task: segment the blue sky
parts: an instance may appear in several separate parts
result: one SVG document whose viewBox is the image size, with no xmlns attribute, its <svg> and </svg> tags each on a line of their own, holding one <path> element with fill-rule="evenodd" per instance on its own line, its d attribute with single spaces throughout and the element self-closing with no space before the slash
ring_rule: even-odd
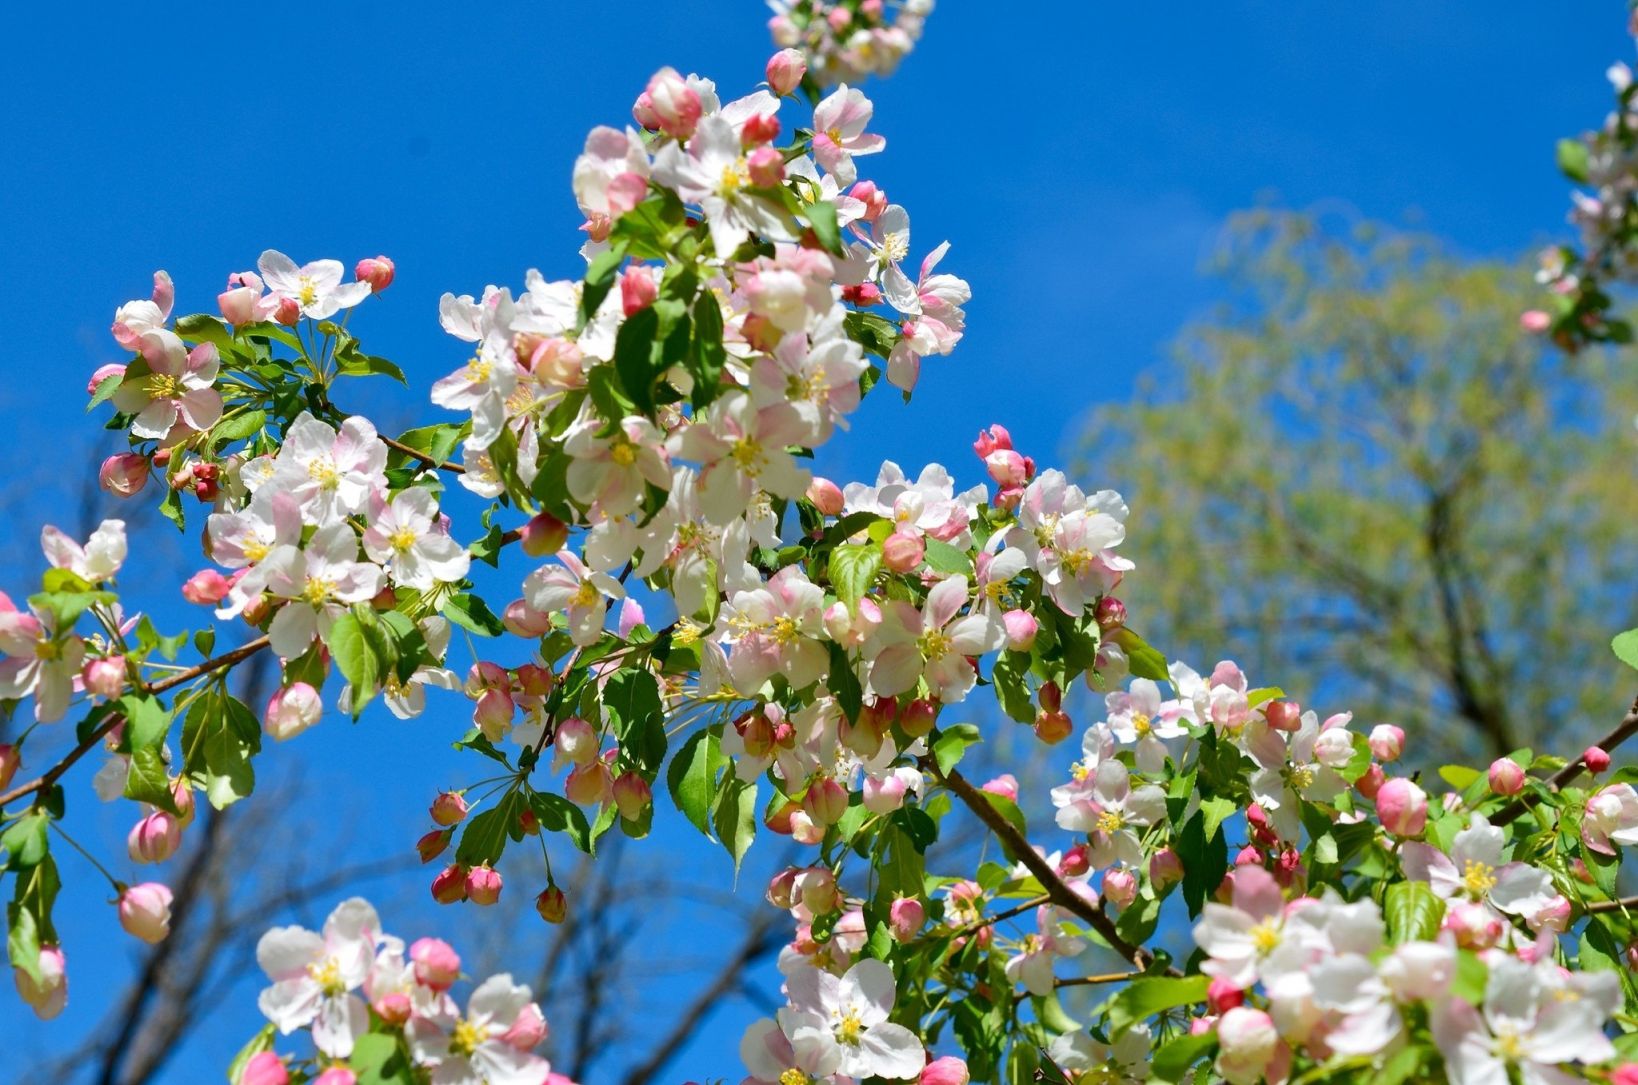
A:
<svg viewBox="0 0 1638 1085">
<path fill-rule="evenodd" d="M 1620 3 L 1550 6 L 1524 0 L 1469 2 L 1134 4 L 1048 2 L 1018 9 L 946 0 L 897 77 L 868 86 L 889 148 L 868 171 L 912 215 L 917 252 L 951 239 L 945 267 L 972 282 L 968 338 L 951 358 L 929 360 L 913 406 L 878 395 L 822 462 L 837 478 L 870 475 L 885 457 L 914 469 L 933 458 L 970 473 L 968 442 L 983 424 L 1003 422 L 1038 459 L 1057 459 L 1089 405 L 1122 397 L 1186 320 L 1220 295 L 1199 267 L 1226 215 L 1262 200 L 1418 224 L 1475 255 L 1512 254 L 1562 233 L 1567 190 L 1552 165 L 1553 140 L 1599 122 L 1609 100 L 1602 70 L 1631 52 Z M 701 6 L 631 0 L 623 5 L 483 6 L 416 3 L 152 6 L 139 15 L 33 4 L 9 15 L 14 46 L 0 75 L 0 326 L 8 330 L 0 404 L 16 441 L 43 450 L 40 499 L 74 492 L 73 441 L 104 438 L 81 411 L 87 374 L 120 354 L 105 332 L 115 305 L 145 293 L 154 267 L 173 274 L 182 311 L 210 309 L 225 277 L 273 246 L 301 259 L 391 254 L 399 279 L 352 322 L 368 349 L 400 361 L 414 386 L 357 384 L 342 405 L 403 426 L 439 419 L 424 388 L 465 356 L 436 326 L 437 295 L 520 281 L 529 266 L 556 278 L 580 273 L 569 167 L 591 125 L 621 122 L 648 74 L 663 63 L 715 77 L 727 97 L 752 89 L 769 51 L 761 5 L 743 0 Z M 413 825 L 432 788 L 461 778 L 443 749 L 465 706 L 448 702 L 418 724 L 334 722 L 260 762 L 264 780 L 299 773 L 325 787 L 358 787 L 337 765 L 367 763 L 379 823 Z M 112 918 L 88 869 L 75 863 L 62 907 L 76 986 L 69 1014 L 27 1042 L 55 1049 L 92 1025 L 105 1007 L 95 988 L 125 976 L 130 948 L 108 933 Z M 211 1080 L 255 1019 L 250 987 L 172 1067 L 169 1082 Z M 732 1051 L 748 1010 L 731 1006 L 677 1067 L 697 1076 L 734 1073 Z M 117 858 L 123 822 L 100 811 L 77 817 L 82 832 Z M 362 829 L 359 848 L 386 855 L 409 838 Z M 189 621 L 166 586 L 147 602 L 174 626 Z M 648 992 L 663 1000 L 686 998 L 687 974 Z M 453 923 L 417 908 L 389 926 Z M 84 807 L 87 772 L 70 779 Z"/>
</svg>

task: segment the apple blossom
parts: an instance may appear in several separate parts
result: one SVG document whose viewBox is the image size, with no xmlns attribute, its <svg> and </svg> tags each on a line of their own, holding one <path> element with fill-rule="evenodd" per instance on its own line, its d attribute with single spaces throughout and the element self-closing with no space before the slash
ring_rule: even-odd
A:
<svg viewBox="0 0 1638 1085">
<path fill-rule="evenodd" d="M 344 268 L 340 261 L 325 259 L 298 266 L 287 256 L 275 250 L 266 250 L 258 260 L 258 271 L 271 296 L 292 299 L 299 308 L 300 315 L 315 320 L 322 320 L 345 308 L 350 308 L 360 303 L 376 289 L 370 281 L 342 283 Z M 391 271 L 389 261 L 387 276 L 390 282 Z"/>
<path fill-rule="evenodd" d="M 173 895 L 168 887 L 159 883 L 143 883 L 125 888 L 120 894 L 117 903 L 119 919 L 122 927 L 133 936 L 147 943 L 156 943 L 163 940 L 169 933 Z"/>
</svg>

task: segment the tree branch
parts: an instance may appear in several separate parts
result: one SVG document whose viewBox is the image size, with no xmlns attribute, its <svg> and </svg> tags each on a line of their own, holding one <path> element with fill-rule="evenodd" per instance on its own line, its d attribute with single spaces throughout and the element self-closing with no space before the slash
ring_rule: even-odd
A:
<svg viewBox="0 0 1638 1085">
<path fill-rule="evenodd" d="M 958 770 L 953 769 L 947 774 L 942 773 L 932 758 L 925 758 L 922 766 L 961 800 L 1041 883 L 1052 903 L 1078 916 L 1094 929 L 1114 950 L 1141 969 L 1147 969 L 1155 957 L 1145 949 L 1128 943 L 1117 931 L 1114 924 L 1103 911 L 1071 890 L 1047 861 L 1035 851 L 1026 838 Z M 1182 975 L 1173 968 L 1170 973 Z"/>
<path fill-rule="evenodd" d="M 1615 728 L 1593 745 L 1608 752 L 1638 733 L 1638 698 L 1635 699 L 1627 714 Z M 1521 796 L 1488 820 L 1493 825 L 1506 825 L 1530 810 L 1538 799 L 1533 793 Z M 1584 755 L 1579 755 L 1547 780 L 1548 787 L 1556 791 L 1577 777 L 1585 768 Z"/>
<path fill-rule="evenodd" d="M 1584 912 L 1588 914 L 1595 914 L 1611 912 L 1623 912 L 1633 909 L 1638 909 L 1638 896 L 1632 896 L 1608 901 L 1591 903 L 1584 906 Z"/>
<path fill-rule="evenodd" d="M 463 466 L 447 461 L 440 461 L 401 442 L 382 434 L 378 434 L 379 439 L 390 448 L 406 455 L 432 468 L 456 474 L 463 474 L 467 471 Z"/>
<path fill-rule="evenodd" d="M 55 765 L 40 776 L 0 796 L 0 808 L 33 793 L 45 793 L 82 757 L 124 720 L 119 715 L 112 715 L 71 750 Z M 268 646 L 269 638 L 264 636 L 221 655 L 147 686 L 148 693 L 161 693 L 204 675 L 234 665 L 256 654 Z"/>
</svg>

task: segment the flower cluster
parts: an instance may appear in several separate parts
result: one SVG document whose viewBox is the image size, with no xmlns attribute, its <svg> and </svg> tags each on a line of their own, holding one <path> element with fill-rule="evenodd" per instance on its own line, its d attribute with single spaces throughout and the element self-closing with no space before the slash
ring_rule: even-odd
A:
<svg viewBox="0 0 1638 1085">
<path fill-rule="evenodd" d="M 845 82 L 858 82 L 871 75 L 889 76 L 920 39 L 927 18 L 933 10 L 934 0 L 775 0 L 769 0 L 774 14 L 768 23 L 775 45 L 800 52 L 819 87 L 826 87 Z"/>
<path fill-rule="evenodd" d="M 318 933 L 298 927 L 276 927 L 260 937 L 255 958 L 271 982 L 257 1002 L 270 1023 L 239 1055 L 231 1075 L 237 1085 L 282 1085 L 312 1081 L 322 1085 L 352 1085 L 361 1080 L 375 1080 L 389 1062 L 404 1063 L 443 1085 L 572 1085 L 534 1052 L 547 1038 L 548 1026 L 528 987 L 503 974 L 488 977 L 461 1002 L 451 993 L 462 977 L 460 956 L 446 942 L 426 937 L 409 943 L 383 932 L 375 908 L 355 897 L 336 906 Z M 279 1039 L 299 1032 L 310 1035 L 312 1055 L 280 1055 L 274 1049 Z"/>
</svg>

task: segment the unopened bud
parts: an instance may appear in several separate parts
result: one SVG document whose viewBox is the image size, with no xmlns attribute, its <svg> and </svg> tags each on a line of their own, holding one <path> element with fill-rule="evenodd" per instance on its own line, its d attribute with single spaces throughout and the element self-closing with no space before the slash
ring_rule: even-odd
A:
<svg viewBox="0 0 1638 1085">
<path fill-rule="evenodd" d="M 420 938 L 409 946 L 409 956 L 417 982 L 434 991 L 442 992 L 451 988 L 460 976 L 461 958 L 448 943 L 436 938 Z"/>
<path fill-rule="evenodd" d="M 560 722 L 556 728 L 553 743 L 559 757 L 579 766 L 588 764 L 596 759 L 599 751 L 600 741 L 596 732 L 587 721 L 578 717 L 571 717 Z"/>
<path fill-rule="evenodd" d="M 452 838 L 452 829 L 440 829 L 428 832 L 417 841 L 416 849 L 422 863 L 430 863 L 440 856 L 447 848 Z"/>
<path fill-rule="evenodd" d="M 164 862 L 174 854 L 180 844 L 181 828 L 174 816 L 164 811 L 155 811 L 138 821 L 128 833 L 128 854 L 132 861 L 141 864 Z"/>
<path fill-rule="evenodd" d="M 1044 711 L 1053 712 L 1060 711 L 1062 706 L 1062 690 L 1055 681 L 1046 681 L 1039 689 L 1037 699 L 1040 706 Z"/>
<path fill-rule="evenodd" d="M 802 52 L 793 48 L 785 48 L 774 54 L 766 64 L 766 76 L 770 87 L 776 96 L 782 97 L 791 94 L 800 84 L 807 71 L 806 58 Z"/>
<path fill-rule="evenodd" d="M 1149 874 L 1152 885 L 1159 891 L 1182 880 L 1185 873 L 1182 861 L 1179 855 L 1170 848 L 1162 848 L 1151 857 L 1149 865 Z"/>
<path fill-rule="evenodd" d="M 14 744 L 0 744 L 0 791 L 9 788 L 21 764 L 21 750 Z"/>
<path fill-rule="evenodd" d="M 1208 1010 L 1215 1014 L 1221 1014 L 1245 1003 L 1245 990 L 1223 977 L 1214 977 L 1208 986 L 1207 997 Z"/>
<path fill-rule="evenodd" d="M 316 724 L 322 716 L 322 703 L 320 695 L 314 687 L 304 682 L 295 682 L 275 692 L 268 702 L 264 715 L 264 731 L 276 740 L 283 741 L 301 733 Z"/>
<path fill-rule="evenodd" d="M 183 584 L 182 593 L 187 602 L 202 605 L 214 605 L 220 602 L 228 593 L 230 586 L 229 580 L 218 571 L 208 569 L 197 572 Z"/>
<path fill-rule="evenodd" d="M 106 699 L 118 697 L 124 690 L 126 682 L 126 659 L 122 656 L 110 656 L 89 660 L 83 667 L 81 676 L 84 687 L 92 695 Z"/>
<path fill-rule="evenodd" d="M 1138 888 L 1136 876 L 1130 871 L 1124 868 L 1109 870 L 1104 876 L 1102 893 L 1104 898 L 1118 908 L 1123 909 L 1129 906 L 1136 898 Z"/>
<path fill-rule="evenodd" d="M 1408 778 L 1395 778 L 1385 782 L 1378 791 L 1375 799 L 1379 820 L 1389 833 L 1404 838 L 1420 836 L 1425 827 L 1428 811 L 1428 801 L 1426 793 Z"/>
<path fill-rule="evenodd" d="M 776 116 L 769 114 L 759 114 L 748 119 L 741 129 L 741 139 L 743 147 L 756 148 L 747 157 L 747 168 L 753 184 L 763 187 L 774 187 L 784 178 L 784 166 L 783 157 L 777 149 L 768 145 L 778 138 L 780 130 L 780 124 Z"/>
<path fill-rule="evenodd" d="M 918 567 L 923 560 L 925 553 L 925 542 L 921 536 L 912 533 L 895 531 L 886 538 L 882 544 L 882 566 L 891 572 L 898 573 L 906 573 Z"/>
<path fill-rule="evenodd" d="M 908 942 L 918 934 L 925 922 L 925 910 L 920 900 L 912 897 L 902 897 L 893 901 L 890 906 L 889 919 L 890 932 L 895 939 L 901 942 Z"/>
<path fill-rule="evenodd" d="M 108 457 L 99 468 L 99 484 L 103 490 L 122 498 L 129 498 L 144 488 L 150 473 L 149 461 L 137 453 L 122 453 Z"/>
<path fill-rule="evenodd" d="M 118 914 L 121 925 L 126 932 L 146 943 L 157 944 L 169 934 L 173 896 L 171 890 L 163 884 L 150 882 L 128 887 L 118 897 Z"/>
<path fill-rule="evenodd" d="M 1513 796 L 1522 791 L 1526 781 L 1525 771 L 1519 764 L 1510 758 L 1503 757 L 1496 760 L 1488 767 L 1488 779 L 1490 790 L 1498 796 Z"/>
<path fill-rule="evenodd" d="M 613 783 L 613 799 L 622 819 L 633 822 L 639 821 L 652 803 L 652 792 L 649 783 L 640 775 L 634 772 L 628 771 L 621 774 Z"/>
<path fill-rule="evenodd" d="M 468 815 L 469 807 L 460 791 L 445 791 L 438 795 L 429 808 L 430 815 L 435 824 L 446 827 L 460 823 Z"/>
<path fill-rule="evenodd" d="M 1277 699 L 1264 705 L 1262 710 L 1269 727 L 1277 731 L 1294 732 L 1301 728 L 1301 708 L 1299 704 L 1291 700 Z"/>
<path fill-rule="evenodd" d="M 1379 764 L 1371 764 L 1366 771 L 1356 782 L 1355 786 L 1362 796 L 1368 799 L 1374 799 L 1385 780 L 1385 772 Z"/>
<path fill-rule="evenodd" d="M 568 539 L 568 526 L 548 513 L 543 512 L 536 515 L 520 529 L 520 544 L 525 554 L 534 557 L 542 557 L 554 554 L 563 548 Z"/>
<path fill-rule="evenodd" d="M 543 636 L 552 629 L 550 615 L 534 610 L 524 599 L 518 599 L 509 604 L 503 613 L 502 622 L 507 631 L 516 636 L 531 639 Z"/>
<path fill-rule="evenodd" d="M 263 1051 L 253 1055 L 240 1072 L 236 1085 L 286 1085 L 290 1081 L 288 1070 L 280 1057 L 272 1051 Z"/>
<path fill-rule="evenodd" d="M 1031 650 L 1039 633 L 1039 620 L 1027 610 L 1014 609 L 1003 613 L 1002 620 L 1005 632 L 1007 648 L 1012 651 L 1026 652 Z"/>
<path fill-rule="evenodd" d="M 567 909 L 566 896 L 557 886 L 551 885 L 544 890 L 536 897 L 536 911 L 548 923 L 557 924 L 562 923 L 566 917 Z"/>
<path fill-rule="evenodd" d="M 1591 746 L 1582 754 L 1582 761 L 1588 771 L 1595 776 L 1608 770 L 1611 764 L 1611 757 L 1606 751 L 1599 747 Z"/>
<path fill-rule="evenodd" d="M 454 904 L 466 898 L 466 884 L 465 871 L 457 864 L 452 864 L 437 874 L 431 884 L 431 893 L 435 901 L 441 904 Z"/>
<path fill-rule="evenodd" d="M 806 491 L 806 497 L 821 514 L 828 516 L 839 516 L 844 508 L 844 498 L 840 489 L 831 479 L 815 476 Z"/>
<path fill-rule="evenodd" d="M 839 782 L 827 775 L 820 775 L 811 782 L 802 801 L 803 810 L 816 825 L 827 826 L 835 824 L 846 812 L 848 805 L 848 792 Z"/>
<path fill-rule="evenodd" d="M 355 276 L 358 281 L 369 283 L 373 293 L 380 293 L 392 284 L 395 272 L 394 262 L 383 254 L 373 258 L 366 258 L 358 262 L 355 268 Z"/>
<path fill-rule="evenodd" d="M 503 884 L 501 875 L 491 867 L 483 864 L 469 869 L 466 874 L 466 892 L 468 897 L 474 904 L 482 906 L 492 905 L 498 900 Z"/>
<path fill-rule="evenodd" d="M 926 698 L 916 698 L 906 705 L 900 717 L 899 723 L 905 734 L 913 738 L 923 737 L 930 733 L 935 725 L 938 713 L 938 703 Z"/>
<path fill-rule="evenodd" d="M 1049 745 L 1054 745 L 1069 737 L 1073 729 L 1073 724 L 1069 716 L 1062 712 L 1043 711 L 1037 715 L 1034 730 L 1038 738 Z"/>
<path fill-rule="evenodd" d="M 1395 725 L 1383 724 L 1375 726 L 1370 733 L 1368 741 L 1373 757 L 1380 762 L 1391 762 L 1397 760 L 1403 752 L 1405 737 L 1403 729 Z"/>
<path fill-rule="evenodd" d="M 628 318 L 652 305 L 658 296 L 658 282 L 654 270 L 647 266 L 633 266 L 620 276 L 619 287 L 624 315 Z"/>
</svg>

